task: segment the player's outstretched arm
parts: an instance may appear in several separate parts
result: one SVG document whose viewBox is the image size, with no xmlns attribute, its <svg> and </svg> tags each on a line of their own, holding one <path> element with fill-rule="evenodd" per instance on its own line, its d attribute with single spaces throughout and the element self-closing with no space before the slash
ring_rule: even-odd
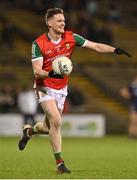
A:
<svg viewBox="0 0 137 180">
<path fill-rule="evenodd" d="M 124 50 L 120 48 L 116 48 L 105 44 L 93 42 L 88 40 L 87 39 L 84 47 L 94 50 L 101 53 L 114 53 L 119 55 L 123 55 L 121 54 L 128 56 L 128 57 L 132 57 L 129 53 Z"/>
</svg>

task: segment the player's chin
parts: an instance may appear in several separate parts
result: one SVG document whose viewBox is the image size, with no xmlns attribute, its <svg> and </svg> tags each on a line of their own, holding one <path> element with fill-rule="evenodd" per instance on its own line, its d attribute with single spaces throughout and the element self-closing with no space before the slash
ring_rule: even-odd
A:
<svg viewBox="0 0 137 180">
<path fill-rule="evenodd" d="M 60 29 L 59 32 L 60 33 L 62 34 L 66 31 L 64 29 Z"/>
</svg>

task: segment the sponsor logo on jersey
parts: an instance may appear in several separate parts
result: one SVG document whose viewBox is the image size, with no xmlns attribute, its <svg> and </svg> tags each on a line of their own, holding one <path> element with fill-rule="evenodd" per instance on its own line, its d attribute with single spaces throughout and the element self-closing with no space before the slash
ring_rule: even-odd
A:
<svg viewBox="0 0 137 180">
<path fill-rule="evenodd" d="M 53 50 L 47 50 L 49 51 L 45 51 L 45 55 L 47 55 L 53 52 L 51 51 Z"/>
<path fill-rule="evenodd" d="M 61 45 L 57 45 L 56 47 L 55 45 L 55 49 L 57 50 L 58 53 L 60 51 L 61 47 Z"/>
<path fill-rule="evenodd" d="M 56 47 L 55 45 L 55 49 L 61 48 L 61 45 L 57 45 Z"/>
</svg>

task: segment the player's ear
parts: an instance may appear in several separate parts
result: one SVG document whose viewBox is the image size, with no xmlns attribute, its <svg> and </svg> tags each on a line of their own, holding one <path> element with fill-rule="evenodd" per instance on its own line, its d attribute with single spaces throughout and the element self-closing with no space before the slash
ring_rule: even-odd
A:
<svg viewBox="0 0 137 180">
<path fill-rule="evenodd" d="M 52 21 L 50 19 L 46 22 L 48 27 L 52 27 Z"/>
</svg>

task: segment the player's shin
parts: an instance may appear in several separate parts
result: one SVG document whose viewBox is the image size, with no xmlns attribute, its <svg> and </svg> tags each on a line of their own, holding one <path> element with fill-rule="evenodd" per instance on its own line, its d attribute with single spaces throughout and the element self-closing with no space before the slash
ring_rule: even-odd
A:
<svg viewBox="0 0 137 180">
<path fill-rule="evenodd" d="M 61 126 L 60 123 L 56 123 L 56 125 L 54 124 L 51 125 L 49 133 L 50 140 L 52 145 L 55 158 L 56 162 L 56 164 L 58 164 L 62 162 L 63 162 L 63 160 L 61 156 L 61 152 L 62 140 L 61 136 L 60 127 Z"/>
<path fill-rule="evenodd" d="M 39 122 L 33 127 L 34 134 L 48 134 L 49 132 L 48 128 L 43 124 L 45 123 Z"/>
</svg>

